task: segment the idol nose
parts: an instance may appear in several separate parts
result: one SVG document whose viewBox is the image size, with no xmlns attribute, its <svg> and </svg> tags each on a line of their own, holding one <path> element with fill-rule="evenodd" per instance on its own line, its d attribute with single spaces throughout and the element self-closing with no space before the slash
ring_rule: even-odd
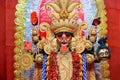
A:
<svg viewBox="0 0 120 80">
<path fill-rule="evenodd" d="M 62 42 L 66 42 L 66 37 L 65 33 L 63 33 L 62 38 Z"/>
</svg>

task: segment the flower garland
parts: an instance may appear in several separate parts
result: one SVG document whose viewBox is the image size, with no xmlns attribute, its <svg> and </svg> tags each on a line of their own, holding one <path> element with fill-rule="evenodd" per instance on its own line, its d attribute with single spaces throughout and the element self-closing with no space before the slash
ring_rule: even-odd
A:
<svg viewBox="0 0 120 80">
<path fill-rule="evenodd" d="M 47 79 L 50 80 L 60 80 L 59 73 L 59 69 L 57 63 L 57 53 L 54 52 L 50 54 L 48 58 L 47 67 L 48 65 L 47 70 Z"/>
<path fill-rule="evenodd" d="M 71 80 L 82 80 L 82 56 L 80 54 L 76 54 L 75 52 L 70 53 L 72 54 L 72 58 L 73 70 L 73 74 Z"/>
<path fill-rule="evenodd" d="M 47 60 L 48 58 L 48 60 L 46 64 L 47 65 L 47 69 L 46 72 L 47 70 L 47 74 L 46 77 L 47 75 L 47 80 L 60 80 L 59 69 L 59 67 L 57 63 L 57 53 L 52 53 L 48 56 Z M 77 54 L 74 52 L 70 53 L 72 54 L 72 61 L 73 67 L 73 71 L 72 75 L 73 73 L 71 80 L 82 80 L 82 74 L 83 76 L 82 71 L 82 58 L 81 54 Z"/>
</svg>

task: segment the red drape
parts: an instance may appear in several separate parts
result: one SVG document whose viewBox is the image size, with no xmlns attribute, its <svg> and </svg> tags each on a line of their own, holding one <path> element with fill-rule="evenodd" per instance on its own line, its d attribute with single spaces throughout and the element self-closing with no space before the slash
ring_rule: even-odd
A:
<svg viewBox="0 0 120 80">
<path fill-rule="evenodd" d="M 5 66 L 6 68 L 5 61 L 5 2 L 6 1 L 2 0 L 0 2 L 1 3 L 0 6 L 0 78 L 3 80 L 7 79 L 5 78 L 6 76 L 6 70 Z"/>
<path fill-rule="evenodd" d="M 13 55 L 14 57 L 14 51 L 13 53 L 14 45 L 14 35 L 15 31 L 14 30 L 15 26 L 14 21 L 15 17 L 14 13 L 15 15 L 15 5 L 17 4 L 17 0 L 0 0 L 0 80 L 14 80 L 13 77 L 14 79 L 14 75 L 13 73 L 14 69 L 13 65 L 14 61 Z"/>
<path fill-rule="evenodd" d="M 111 80 L 120 80 L 120 68 L 119 70 L 120 66 L 120 35 L 119 37 L 120 33 L 120 0 L 104 0 L 106 5 L 107 15 L 108 19 L 107 24 L 108 22 L 108 42 L 110 49 L 111 47 L 112 56 L 111 54 L 110 67 L 111 74 L 110 76 Z"/>
<path fill-rule="evenodd" d="M 13 66 L 14 60 L 13 58 L 14 54 L 13 50 L 14 48 L 14 33 L 15 33 L 14 29 L 15 25 L 14 22 L 15 14 L 14 16 L 15 10 L 15 5 L 17 4 L 17 0 L 0 0 L 0 80 L 13 80 L 14 76 L 13 71 L 14 71 L 14 67 Z M 105 2 L 107 13 L 108 22 L 107 20 L 108 26 L 108 39 L 109 47 L 111 48 L 112 56 L 110 60 L 110 68 L 111 74 L 110 76 L 111 80 L 120 80 L 120 68 L 119 70 L 120 66 L 120 38 L 119 34 L 120 30 L 120 4 L 119 6 L 120 0 L 104 0 Z"/>
</svg>

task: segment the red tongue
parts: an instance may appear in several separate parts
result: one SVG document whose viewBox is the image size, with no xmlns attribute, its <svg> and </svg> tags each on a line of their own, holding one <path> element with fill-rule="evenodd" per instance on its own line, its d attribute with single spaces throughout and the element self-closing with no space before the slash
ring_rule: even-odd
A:
<svg viewBox="0 0 120 80">
<path fill-rule="evenodd" d="M 65 54 L 67 51 L 67 45 L 61 45 L 61 50 L 62 54 Z"/>
</svg>

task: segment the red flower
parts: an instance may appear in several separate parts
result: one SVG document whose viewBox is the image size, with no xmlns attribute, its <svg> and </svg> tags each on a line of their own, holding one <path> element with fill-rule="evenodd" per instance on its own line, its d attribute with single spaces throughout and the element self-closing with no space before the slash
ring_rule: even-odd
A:
<svg viewBox="0 0 120 80">
<path fill-rule="evenodd" d="M 37 13 L 36 12 L 32 12 L 31 15 L 31 22 L 34 26 L 37 25 L 38 21 Z"/>
<path fill-rule="evenodd" d="M 80 63 L 80 59 L 79 55 L 74 52 L 72 52 L 72 56 L 73 62 L 72 60 L 73 66 L 73 75 L 71 79 L 72 80 L 80 80 L 79 74 L 80 70 L 80 66 L 82 66 Z"/>
<path fill-rule="evenodd" d="M 85 33 L 86 32 L 82 31 L 82 37 L 85 36 Z"/>
<path fill-rule="evenodd" d="M 100 18 L 101 17 L 94 19 L 92 25 L 95 25 L 96 26 L 100 24 L 101 23 Z"/>
<path fill-rule="evenodd" d="M 41 32 L 40 30 L 40 37 L 42 38 L 46 38 L 46 32 Z"/>
<path fill-rule="evenodd" d="M 30 50 L 32 47 L 32 43 L 28 41 L 26 43 L 25 41 L 24 50 Z"/>
</svg>

